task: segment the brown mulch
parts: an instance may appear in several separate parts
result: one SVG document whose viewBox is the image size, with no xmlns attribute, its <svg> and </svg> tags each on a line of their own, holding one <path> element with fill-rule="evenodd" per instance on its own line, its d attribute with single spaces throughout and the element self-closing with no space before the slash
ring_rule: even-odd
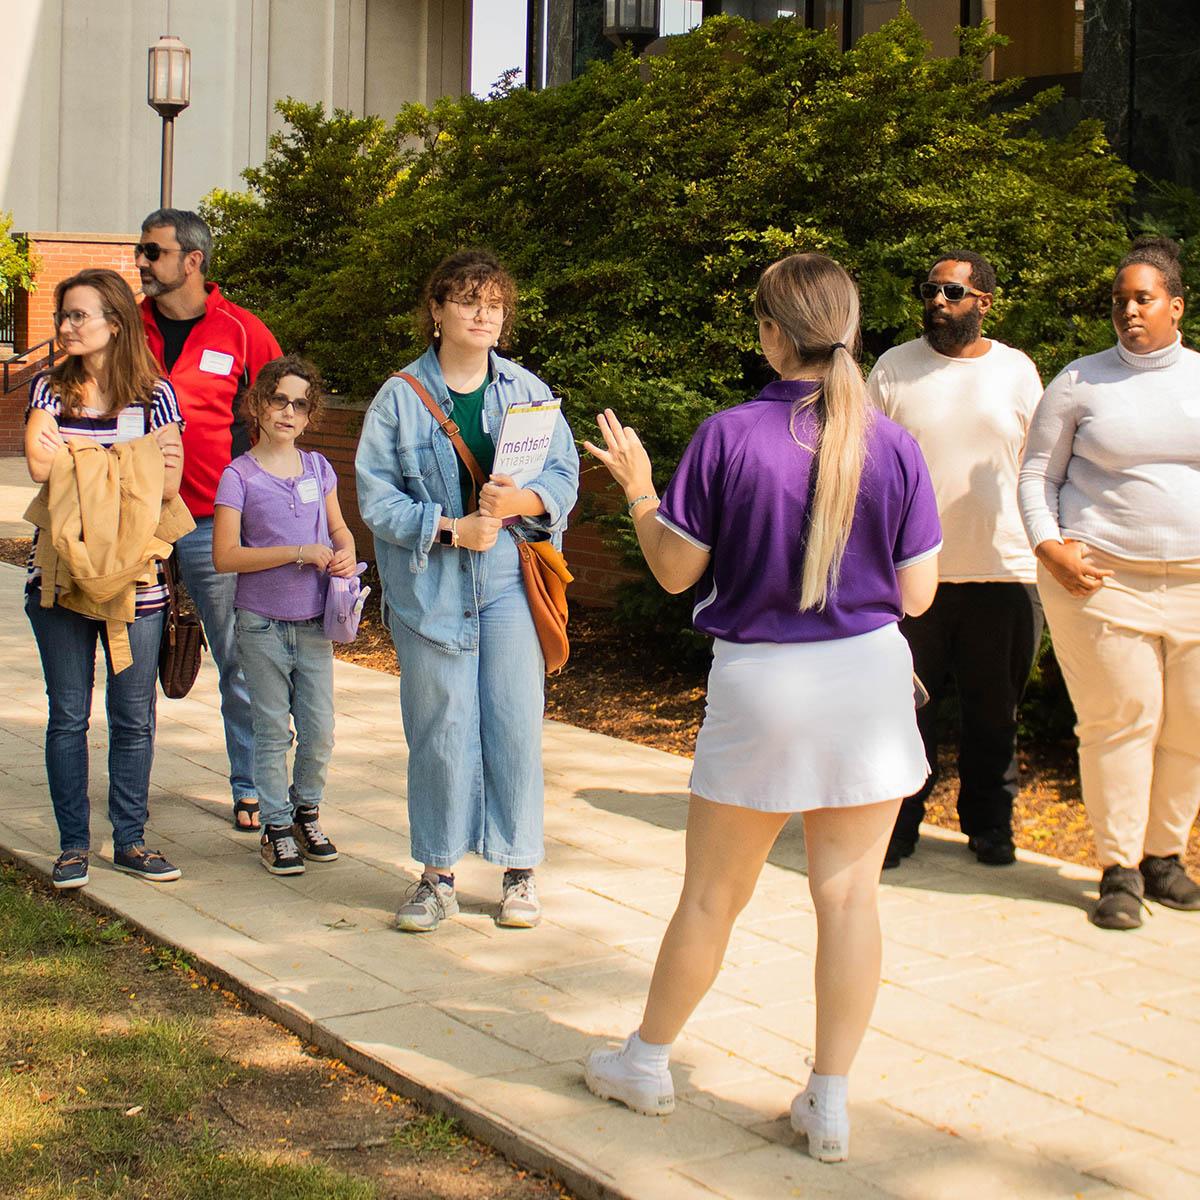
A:
<svg viewBox="0 0 1200 1200">
<path fill-rule="evenodd" d="M 691 754 L 705 707 L 706 666 L 683 663 L 653 642 L 635 637 L 606 611 L 575 608 L 571 617 L 571 658 L 561 674 L 547 680 L 546 713 L 551 718 L 684 756 Z M 1019 752 L 1022 784 L 1014 815 L 1014 837 L 1019 846 L 1069 861 L 1097 866 L 1092 837 L 1080 796 L 1077 762 L 1073 744 L 1023 745 Z M 374 591 L 368 600 L 356 643 L 334 648 L 340 658 L 378 670 L 398 673 L 390 636 L 380 620 L 377 579 L 372 581 Z M 947 828 L 958 829 L 955 810 L 956 778 L 953 748 L 941 748 L 941 778 L 927 807 L 927 821 Z M 23 562 L 28 539 L 0 540 L 0 558 Z M 1192 831 L 1186 862 L 1200 872 L 1200 823 Z"/>
</svg>

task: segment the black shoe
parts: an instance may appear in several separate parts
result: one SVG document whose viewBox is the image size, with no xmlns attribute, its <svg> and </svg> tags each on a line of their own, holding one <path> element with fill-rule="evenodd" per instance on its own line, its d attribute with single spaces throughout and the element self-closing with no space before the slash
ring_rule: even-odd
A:
<svg viewBox="0 0 1200 1200">
<path fill-rule="evenodd" d="M 319 822 L 319 810 L 315 808 L 301 808 L 296 810 L 291 831 L 301 854 L 307 859 L 320 862 L 331 862 L 338 859 L 338 851 L 330 839 L 324 834 Z"/>
<path fill-rule="evenodd" d="M 279 827 L 268 825 L 263 831 L 260 843 L 260 856 L 264 866 L 270 873 L 277 875 L 291 875 L 304 873 L 305 867 L 290 826 Z"/>
<path fill-rule="evenodd" d="M 912 856 L 915 851 L 919 836 L 910 838 L 893 832 L 884 856 L 882 867 L 885 870 L 895 869 L 900 865 L 903 858 Z"/>
<path fill-rule="evenodd" d="M 968 838 L 968 846 L 981 864 L 992 866 L 1012 865 L 1016 861 L 1015 848 L 1010 831 L 1002 828 L 984 831 Z"/>
<path fill-rule="evenodd" d="M 1146 855 L 1140 865 L 1140 873 L 1144 882 L 1144 894 L 1170 908 L 1186 911 L 1200 910 L 1200 886 L 1188 876 L 1180 861 L 1179 855 L 1163 856 Z"/>
<path fill-rule="evenodd" d="M 1138 870 L 1114 864 L 1104 870 L 1100 883 L 1100 898 L 1090 917 L 1092 923 L 1101 928 L 1117 930 L 1129 930 L 1141 927 L 1144 890 L 1143 874 Z"/>
<path fill-rule="evenodd" d="M 113 864 L 117 870 L 139 877 L 149 882 L 168 882 L 178 880 L 181 876 L 181 871 L 171 863 L 159 852 L 147 849 L 140 843 L 123 850 L 114 849 Z"/>
<path fill-rule="evenodd" d="M 57 889 L 71 889 L 83 887 L 89 882 L 88 859 L 88 851 L 71 851 L 61 853 L 54 864 L 52 872 L 52 884 Z"/>
</svg>

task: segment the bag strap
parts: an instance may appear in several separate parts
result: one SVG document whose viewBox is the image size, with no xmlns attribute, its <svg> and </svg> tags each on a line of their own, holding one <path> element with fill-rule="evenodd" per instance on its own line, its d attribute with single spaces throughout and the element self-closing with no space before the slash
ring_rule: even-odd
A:
<svg viewBox="0 0 1200 1200">
<path fill-rule="evenodd" d="M 316 453 L 312 451 L 301 451 L 302 461 L 307 457 L 309 468 L 312 472 L 317 484 L 319 509 L 318 516 L 318 536 L 322 543 L 332 546 L 328 525 L 327 506 L 327 499 L 323 490 L 323 482 L 317 459 Z"/>
<path fill-rule="evenodd" d="M 472 511 L 478 507 L 478 491 L 486 481 L 482 468 L 461 435 L 460 428 L 451 418 L 447 416 L 420 381 L 412 374 L 405 372 L 395 372 L 392 377 L 399 378 L 405 381 L 417 395 L 444 434 L 449 438 L 460 459 L 467 468 L 473 482 L 471 497 L 472 501 Z"/>
</svg>

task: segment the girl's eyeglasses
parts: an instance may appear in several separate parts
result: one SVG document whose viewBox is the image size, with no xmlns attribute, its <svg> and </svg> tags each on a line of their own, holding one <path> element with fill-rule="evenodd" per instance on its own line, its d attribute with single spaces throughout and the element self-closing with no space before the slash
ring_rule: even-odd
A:
<svg viewBox="0 0 1200 1200">
<path fill-rule="evenodd" d="M 310 401 L 306 398 L 295 399 L 281 394 L 269 396 L 266 403 L 272 410 L 281 412 L 291 405 L 295 413 L 306 416 L 310 409 Z"/>
<path fill-rule="evenodd" d="M 92 319 L 103 317 L 105 313 L 91 313 L 81 310 L 72 310 L 68 311 L 60 311 L 53 314 L 53 319 L 56 326 L 60 328 L 66 324 L 75 329 L 80 328 Z"/>
</svg>

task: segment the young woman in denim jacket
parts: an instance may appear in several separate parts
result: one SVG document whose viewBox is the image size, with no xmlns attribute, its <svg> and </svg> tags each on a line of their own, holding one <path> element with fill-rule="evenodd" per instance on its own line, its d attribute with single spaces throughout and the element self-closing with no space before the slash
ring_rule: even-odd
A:
<svg viewBox="0 0 1200 1200">
<path fill-rule="evenodd" d="M 451 444 L 409 383 L 393 376 L 383 385 L 367 412 L 355 462 L 360 513 L 373 533 L 386 617 L 400 663 L 402 719 L 409 748 L 408 799 L 412 853 L 424 868 L 395 917 L 401 931 L 429 932 L 458 910 L 452 868 L 469 851 L 504 868 L 499 924 L 531 928 L 542 916 L 532 871 L 544 856 L 541 740 L 544 664 L 521 578 L 516 540 L 560 539 L 578 490 L 578 455 L 565 420 L 559 417 L 543 471 L 523 488 L 506 476 L 492 475 L 470 512 L 471 480 Z M 499 261 L 487 251 L 466 250 L 444 259 L 427 282 L 419 319 L 431 346 L 404 371 L 415 376 L 460 430 L 487 475 L 503 414 L 511 404 L 549 398 L 546 383 L 494 350 L 507 342 L 514 314 L 517 287 Z"/>
</svg>

